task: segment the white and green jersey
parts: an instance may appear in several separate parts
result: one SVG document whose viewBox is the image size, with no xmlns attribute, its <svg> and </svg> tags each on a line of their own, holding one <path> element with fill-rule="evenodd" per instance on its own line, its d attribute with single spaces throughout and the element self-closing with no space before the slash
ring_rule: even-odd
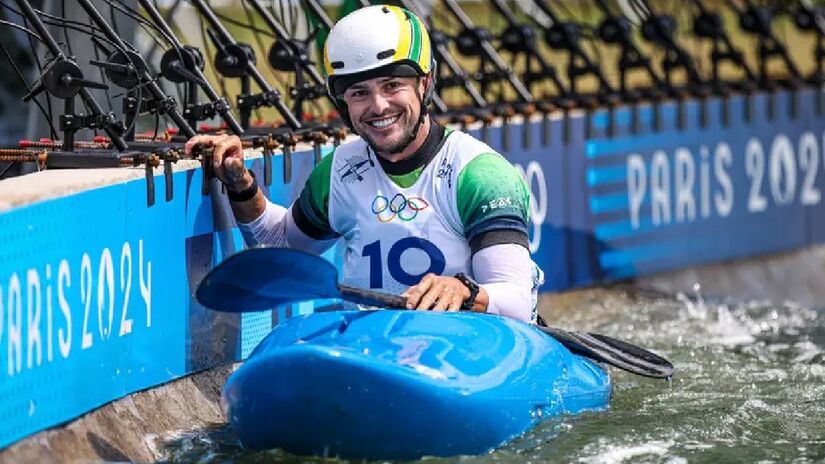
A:
<svg viewBox="0 0 825 464">
<path fill-rule="evenodd" d="M 364 141 L 359 140 L 340 146 L 314 169 L 292 211 L 295 222 L 306 235 L 319 240 L 344 237 L 346 246 L 342 281 L 349 285 L 399 293 L 416 284 L 425 274 L 452 275 L 462 272 L 472 276 L 471 257 L 478 250 L 501 243 L 517 243 L 527 246 L 527 225 L 529 206 L 529 192 L 522 178 L 509 162 L 484 143 L 462 132 L 447 130 L 434 123 L 425 143 L 416 154 L 398 163 L 391 163 L 380 158 Z"/>
</svg>

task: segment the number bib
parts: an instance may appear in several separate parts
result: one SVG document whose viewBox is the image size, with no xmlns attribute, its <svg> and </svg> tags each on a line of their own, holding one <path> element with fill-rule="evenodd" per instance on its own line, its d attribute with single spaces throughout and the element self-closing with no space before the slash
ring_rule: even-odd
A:
<svg viewBox="0 0 825 464">
<path fill-rule="evenodd" d="M 346 245 L 342 280 L 347 284 L 399 293 L 416 284 L 425 274 L 452 275 L 460 272 L 471 273 L 471 254 L 456 205 L 456 174 L 472 156 L 465 160 L 457 154 L 456 144 L 460 142 L 465 153 L 481 153 L 490 150 L 484 144 L 460 132 L 449 133 L 441 149 L 422 171 L 418 179 L 408 188 L 401 187 L 386 175 L 373 152 L 361 140 L 339 147 L 333 154 L 329 198 L 329 225 L 344 237 Z"/>
</svg>

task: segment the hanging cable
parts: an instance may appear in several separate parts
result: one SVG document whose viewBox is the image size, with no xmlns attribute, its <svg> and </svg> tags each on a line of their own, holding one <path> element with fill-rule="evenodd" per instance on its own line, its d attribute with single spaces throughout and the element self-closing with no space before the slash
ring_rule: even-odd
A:
<svg viewBox="0 0 825 464">
<path fill-rule="evenodd" d="M 167 51 L 174 42 L 173 38 L 169 37 L 164 30 L 149 20 L 145 18 L 137 11 L 121 0 L 102 0 L 109 5 L 111 9 L 116 9 L 122 14 L 134 20 L 148 36 L 152 39 L 155 44 L 159 45 L 162 50 Z M 179 58 L 183 63 L 183 57 L 180 51 L 176 49 Z M 160 40 L 157 34 L 163 37 L 164 41 Z M 176 89 L 179 95 L 180 97 L 180 90 Z"/>
<path fill-rule="evenodd" d="M 31 92 L 31 88 L 28 83 L 23 73 L 19 68 L 5 45 L 0 41 L 0 47 L 14 71 L 24 86 L 27 93 Z M 57 132 L 51 120 L 50 116 L 40 102 L 35 98 L 32 99 L 45 118 L 49 126 L 52 138 L 57 139 Z M 22 30 L 42 43 L 42 39 L 34 32 L 13 23 L 2 20 L 0 20 L 0 24 L 10 26 Z"/>
<path fill-rule="evenodd" d="M 7 21 L 3 21 L 3 23 L 16 29 L 19 29 L 26 33 L 26 37 L 29 43 L 29 47 L 33 50 L 37 50 L 37 46 L 32 40 L 33 38 L 42 44 L 43 40 L 40 36 L 30 29 L 28 29 L 29 22 L 24 15 L 18 11 L 2 2 L 0 2 L 0 6 L 4 7 L 8 10 L 20 17 L 23 21 L 23 26 Z M 47 112 L 46 119 L 52 131 L 52 137 L 57 138 L 52 121 L 54 114 L 52 110 L 52 98 L 50 94 L 46 92 L 46 104 Z M 37 68 L 37 72 L 41 75 L 43 74 L 43 63 L 40 62 L 40 58 L 34 52 L 34 63 Z M 28 84 L 25 85 L 28 89 Z"/>
<path fill-rule="evenodd" d="M 15 23 L 8 21 L 0 19 L 0 24 L 25 32 L 28 35 L 36 39 L 42 43 L 42 41 L 38 35 L 33 31 L 25 27 Z"/>
<path fill-rule="evenodd" d="M 180 62 L 184 62 L 184 58 L 181 50 L 175 45 L 179 42 L 156 23 L 140 15 L 141 13 L 127 4 L 122 0 L 102 0 L 110 5 L 110 7 L 116 9 L 126 16 L 136 21 L 141 28 L 153 41 L 152 53 L 155 49 L 155 46 L 159 46 L 164 52 L 170 49 L 174 49 Z M 175 85 L 175 89 L 178 95 L 179 101 L 182 93 L 179 87 Z M 163 37 L 164 41 L 161 41 L 156 34 L 158 34 Z M 150 64 L 147 56 L 147 66 L 152 66 Z"/>
<path fill-rule="evenodd" d="M 107 103 L 108 111 L 113 112 L 114 108 L 111 95 L 108 88 L 103 90 Z M 102 61 L 100 56 L 100 52 L 99 47 L 93 46 L 94 53 L 96 61 Z M 102 82 L 106 80 L 105 72 L 102 67 L 97 67 L 101 81 Z M 92 19 L 89 16 L 89 26 L 93 27 Z M 97 134 L 97 129 L 95 129 L 95 134 Z"/>
<path fill-rule="evenodd" d="M 277 16 L 280 18 L 284 18 L 285 17 L 285 13 L 284 0 L 279 0 L 278 7 L 279 5 L 279 11 Z"/>
<path fill-rule="evenodd" d="M 166 14 L 162 16 L 165 22 L 169 22 L 172 16 L 180 4 L 182 0 L 175 0 L 171 6 Z M 154 42 L 146 54 L 146 58 L 151 58 L 154 54 L 156 48 L 159 44 L 156 42 Z M 156 10 L 161 11 L 157 0 L 152 0 L 153 5 Z"/>
<path fill-rule="evenodd" d="M 74 56 L 74 52 L 71 46 L 71 42 L 69 38 L 68 29 L 63 28 L 63 32 L 64 34 L 66 47 L 68 52 L 70 56 Z M 61 11 L 62 17 L 66 18 L 67 14 L 66 13 L 66 0 L 61 0 Z"/>
<path fill-rule="evenodd" d="M 112 28 L 117 34 L 118 36 L 122 36 L 121 35 L 117 22 L 117 17 L 116 19 L 114 8 L 113 8 L 111 3 L 109 3 L 109 12 L 110 20 Z"/>
<path fill-rule="evenodd" d="M 152 142 L 156 141 L 158 135 L 160 122 L 160 117 L 159 113 L 155 112 L 155 121 L 153 135 L 151 139 Z"/>
<path fill-rule="evenodd" d="M 214 11 L 216 17 L 220 19 L 224 22 L 238 26 L 256 33 L 257 34 L 262 34 L 271 37 L 276 37 L 272 32 L 258 28 L 251 23 L 245 23 Z M 248 8 L 245 5 L 244 3 L 244 8 Z"/>
<path fill-rule="evenodd" d="M 61 27 L 67 27 L 72 30 L 88 35 L 94 38 L 105 42 L 117 48 L 116 44 L 104 36 L 98 35 L 95 32 L 101 32 L 100 30 L 81 22 L 70 20 L 43 12 L 39 10 L 33 10 L 39 15 L 49 19 L 43 21 L 44 24 Z M 20 12 L 0 1 L 0 5 L 21 17 L 27 26 L 28 20 Z M 42 64 L 38 61 L 38 68 L 42 73 Z M 32 50 L 36 49 L 32 43 Z"/>
<path fill-rule="evenodd" d="M 260 37 L 259 29 L 255 28 L 250 25 L 254 24 L 254 18 L 245 1 L 241 0 L 241 4 L 247 19 L 249 25 L 248 28 L 253 31 L 253 37 L 262 55 L 266 56 L 266 50 L 267 50 Z M 268 68 L 273 75 L 273 78 L 276 78 L 276 70 L 273 69 L 268 59 L 264 60 Z M 289 92 L 284 92 L 284 100 L 285 104 L 291 104 Z M 263 120 L 260 110 L 256 108 L 254 111 L 257 120 Z M 270 33 L 270 37 L 276 37 Z"/>
<path fill-rule="evenodd" d="M 167 44 L 172 42 L 171 38 L 167 37 L 163 30 L 150 21 L 144 18 L 136 11 L 130 8 L 125 4 L 119 0 L 116 3 L 110 0 L 104 0 L 112 8 L 117 10 L 126 16 L 136 21 L 137 24 L 156 42 L 163 47 L 163 42 L 158 38 L 156 34 L 160 34 L 164 39 Z"/>
<path fill-rule="evenodd" d="M 97 46 L 100 42 L 104 42 L 116 49 L 127 59 L 134 69 L 141 69 L 132 59 L 128 50 L 124 49 L 118 44 L 104 35 L 101 35 L 102 31 L 96 27 L 79 22 L 58 17 L 38 10 L 34 10 L 38 15 L 52 20 L 43 20 L 44 24 L 67 28 L 87 35 L 98 41 Z M 142 88 L 143 84 L 139 84 L 134 87 L 138 93 L 137 101 L 142 103 L 143 93 Z M 126 129 L 126 133 L 129 133 L 135 126 L 137 118 L 134 118 Z M 42 68 L 40 72 L 42 75 Z"/>
<path fill-rule="evenodd" d="M 205 24 L 202 16 L 198 16 L 199 20 L 201 39 L 204 45 L 205 57 L 215 56 L 214 55 L 209 38 L 207 37 L 206 28 L 207 26 Z M 221 91 L 221 95 L 229 95 L 227 90 L 225 78 L 221 74 L 216 72 L 215 74 Z M 230 104 L 234 104 L 236 102 L 230 99 Z M 237 109 L 235 106 L 234 108 L 236 111 Z"/>
<path fill-rule="evenodd" d="M 2 179 L 5 174 L 17 163 L 13 161 L 11 162 L 9 162 L 5 168 L 1 171 L 0 172 L 0 179 Z"/>
<path fill-rule="evenodd" d="M 47 116 L 47 120 L 50 127 L 53 127 L 53 119 L 54 114 L 52 106 L 52 95 L 46 92 L 44 96 L 46 100 Z M 41 44 L 44 43 L 42 38 L 35 34 L 27 34 L 28 41 L 32 50 L 38 50 L 35 44 L 32 40 L 35 36 Z M 43 75 L 43 66 L 39 57 L 34 53 L 35 62 L 39 75 Z M 28 19 L 20 13 L 8 7 L 8 5 L 3 5 L 7 8 L 19 15 L 23 20 L 25 30 L 28 30 Z M 56 132 L 53 137 L 56 138 Z"/>
</svg>

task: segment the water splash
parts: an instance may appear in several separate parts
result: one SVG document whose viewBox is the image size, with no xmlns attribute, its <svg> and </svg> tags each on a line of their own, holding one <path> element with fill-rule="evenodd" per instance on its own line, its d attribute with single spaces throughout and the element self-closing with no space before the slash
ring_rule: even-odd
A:
<svg viewBox="0 0 825 464">
<path fill-rule="evenodd" d="M 454 463 L 635 462 L 690 463 L 743 462 L 825 462 L 825 314 L 790 302 L 774 303 L 766 301 L 738 302 L 706 298 L 696 286 L 691 293 L 673 297 L 641 293 L 632 289 L 598 290 L 574 310 L 553 315 L 554 325 L 602 333 L 648 348 L 672 360 L 677 368 L 675 377 L 666 383 L 613 370 L 614 394 L 609 411 L 549 420 L 503 448 L 486 455 L 445 458 L 425 458 L 427 464 Z M 164 444 L 172 462 L 278 462 L 339 463 L 335 458 L 298 458 L 279 451 L 255 452 L 242 449 L 226 425 L 220 425 L 172 439 Z"/>
</svg>

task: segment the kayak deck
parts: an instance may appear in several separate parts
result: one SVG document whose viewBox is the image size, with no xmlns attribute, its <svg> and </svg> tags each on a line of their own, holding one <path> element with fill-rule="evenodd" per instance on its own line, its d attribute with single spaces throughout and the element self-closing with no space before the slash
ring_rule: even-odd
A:
<svg viewBox="0 0 825 464">
<path fill-rule="evenodd" d="M 612 390 L 606 372 L 589 360 L 572 354 L 557 341 L 524 323 L 497 316 L 469 313 L 439 313 L 382 310 L 321 313 L 292 318 L 279 325 L 266 337 L 224 387 L 224 398 L 229 420 L 244 445 L 253 448 L 281 448 L 291 453 L 336 456 L 361 459 L 412 459 L 427 455 L 443 456 L 485 453 L 519 435 L 546 418 L 606 407 Z"/>
</svg>

